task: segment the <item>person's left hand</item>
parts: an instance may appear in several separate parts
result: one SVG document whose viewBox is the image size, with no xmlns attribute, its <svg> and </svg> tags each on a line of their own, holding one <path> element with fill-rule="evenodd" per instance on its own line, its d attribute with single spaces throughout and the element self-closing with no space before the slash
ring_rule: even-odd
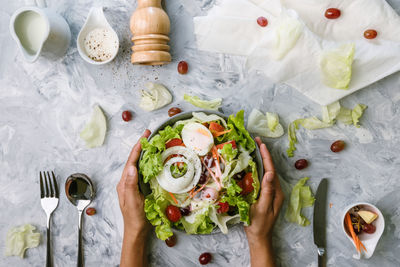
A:
<svg viewBox="0 0 400 267">
<path fill-rule="evenodd" d="M 144 210 L 144 196 L 139 192 L 138 183 L 138 170 L 136 165 L 140 155 L 141 149 L 140 139 L 133 148 L 130 154 L 122 174 L 121 179 L 117 185 L 117 189 L 120 207 L 123 216 L 124 224 L 124 236 L 131 237 L 146 236 L 150 228 L 150 224 L 146 218 Z M 150 130 L 146 130 L 141 138 L 148 138 L 150 134 Z"/>
</svg>

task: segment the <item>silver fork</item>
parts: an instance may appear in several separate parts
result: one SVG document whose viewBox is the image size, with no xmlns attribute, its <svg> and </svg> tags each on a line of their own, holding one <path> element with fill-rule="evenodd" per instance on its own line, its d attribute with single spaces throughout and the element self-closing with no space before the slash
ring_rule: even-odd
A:
<svg viewBox="0 0 400 267">
<path fill-rule="evenodd" d="M 50 176 L 50 172 L 43 172 L 43 176 L 41 171 L 40 174 L 40 185 L 41 205 L 47 216 L 47 246 L 46 263 L 46 267 L 51 267 L 52 265 L 51 259 L 50 232 L 50 219 L 53 212 L 57 207 L 59 202 L 59 192 L 57 183 L 54 172 L 52 170 L 52 180 Z M 43 178 L 44 176 L 44 184 L 43 182 Z"/>
</svg>

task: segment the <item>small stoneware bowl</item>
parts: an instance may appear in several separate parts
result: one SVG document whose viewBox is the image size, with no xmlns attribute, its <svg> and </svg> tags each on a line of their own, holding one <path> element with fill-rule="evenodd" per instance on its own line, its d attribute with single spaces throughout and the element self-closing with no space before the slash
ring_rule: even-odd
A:
<svg viewBox="0 0 400 267">
<path fill-rule="evenodd" d="M 158 127 L 153 131 L 149 138 L 149 140 L 161 130 L 165 128 L 166 126 L 170 125 L 174 125 L 177 121 L 189 119 L 193 117 L 192 114 L 194 112 L 202 112 L 208 115 L 215 114 L 227 120 L 227 116 L 219 112 L 202 110 L 186 112 L 175 115 L 165 121 Z M 257 170 L 259 178 L 261 185 L 262 177 L 263 179 L 264 169 L 262 159 L 258 146 L 256 144 L 256 148 L 251 155 L 254 158 L 257 165 Z M 139 186 L 140 190 L 145 196 L 151 193 L 151 190 L 149 184 L 145 184 L 142 177 L 139 171 Z M 220 231 L 218 227 L 213 230 L 212 234 L 213 233 L 219 233 Z M 138 170 L 139 168 L 139 163 L 142 158 L 143 152 L 142 152 L 139 159 L 138 164 Z M 177 229 L 179 232 L 183 230 Z"/>
<path fill-rule="evenodd" d="M 359 259 L 362 257 L 368 260 L 373 254 L 380 238 L 384 231 L 385 225 L 384 217 L 379 209 L 375 206 L 369 203 L 364 202 L 360 202 L 356 203 L 350 205 L 345 208 L 342 218 L 342 227 L 344 233 L 352 244 L 356 247 L 355 243 L 354 243 L 350 233 L 347 229 L 345 222 L 345 216 L 353 207 L 358 206 L 365 210 L 370 211 L 378 215 L 377 219 L 372 223 L 376 226 L 376 231 L 372 234 L 363 233 L 358 236 L 360 240 L 363 244 L 366 247 L 367 251 L 362 251 L 362 255 L 355 250 L 358 253 L 352 257 Z"/>
</svg>

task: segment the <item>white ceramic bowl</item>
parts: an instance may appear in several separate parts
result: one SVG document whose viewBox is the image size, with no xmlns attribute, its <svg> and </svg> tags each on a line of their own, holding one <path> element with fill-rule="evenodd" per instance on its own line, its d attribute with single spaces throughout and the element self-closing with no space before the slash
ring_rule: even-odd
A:
<svg viewBox="0 0 400 267">
<path fill-rule="evenodd" d="M 370 258 L 373 254 L 375 250 L 377 244 L 383 232 L 385 227 L 385 223 L 384 218 L 380 210 L 375 206 L 369 203 L 364 202 L 355 203 L 350 205 L 345 208 L 342 218 L 342 228 L 344 233 L 350 241 L 355 247 L 353 240 L 350 233 L 349 233 L 345 224 L 345 216 L 352 208 L 356 206 L 360 206 L 363 210 L 367 210 L 372 212 L 378 215 L 377 219 L 372 223 L 376 226 L 376 231 L 372 234 L 363 233 L 358 236 L 360 240 L 366 248 L 367 250 L 366 252 L 362 251 L 362 256 L 366 259 Z M 362 257 L 357 251 L 358 254 L 353 256 L 353 257 L 358 259 Z"/>
<path fill-rule="evenodd" d="M 102 7 L 93 7 L 89 12 L 88 16 L 78 36 L 77 41 L 77 45 L 78 51 L 81 57 L 87 62 L 94 65 L 102 65 L 111 62 L 115 57 L 118 53 L 119 47 L 119 39 L 117 35 L 106 19 L 104 15 Z M 103 61 L 97 61 L 93 60 L 87 55 L 84 44 L 86 35 L 96 28 L 104 28 L 109 30 L 112 34 L 117 42 L 117 48 L 115 52 L 110 59 Z"/>
</svg>

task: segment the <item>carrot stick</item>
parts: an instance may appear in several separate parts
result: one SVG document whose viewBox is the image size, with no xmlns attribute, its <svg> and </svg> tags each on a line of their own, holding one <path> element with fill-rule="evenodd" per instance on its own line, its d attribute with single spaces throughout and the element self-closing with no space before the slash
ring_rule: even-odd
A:
<svg viewBox="0 0 400 267">
<path fill-rule="evenodd" d="M 204 189 L 204 188 L 207 184 L 210 178 L 211 177 L 208 177 L 205 183 L 198 189 L 192 193 L 190 197 L 192 198 L 203 189 Z"/>
<path fill-rule="evenodd" d="M 352 226 L 350 214 L 348 212 L 345 217 L 346 223 L 347 226 L 349 231 L 351 234 L 353 240 L 356 246 L 357 251 L 360 252 L 361 252 L 360 246 L 360 242 L 362 244 L 357 235 L 356 235 Z M 363 244 L 362 246 L 365 248 Z"/>
<path fill-rule="evenodd" d="M 178 202 L 175 197 L 173 193 L 169 192 L 168 192 L 172 198 L 175 203 L 178 204 Z"/>
<path fill-rule="evenodd" d="M 359 241 L 361 246 L 365 251 L 366 253 L 367 251 L 367 250 L 361 241 L 360 239 Z"/>
</svg>

